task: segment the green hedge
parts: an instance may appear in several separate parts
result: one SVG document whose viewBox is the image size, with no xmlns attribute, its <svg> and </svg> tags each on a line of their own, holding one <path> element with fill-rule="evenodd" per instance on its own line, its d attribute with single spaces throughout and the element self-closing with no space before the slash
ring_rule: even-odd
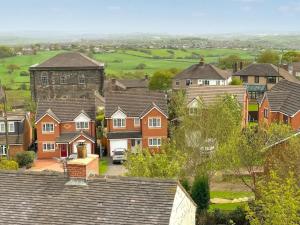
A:
<svg viewBox="0 0 300 225">
<path fill-rule="evenodd" d="M 18 170 L 19 167 L 17 162 L 16 162 L 12 160 L 8 160 L 3 158 L 1 159 L 0 157 L 0 170 Z"/>
<path fill-rule="evenodd" d="M 16 154 L 16 160 L 19 165 L 19 167 L 23 167 L 30 168 L 32 165 L 34 161 L 35 157 L 35 152 L 33 151 L 23 151 L 25 152 L 20 152 Z"/>
</svg>

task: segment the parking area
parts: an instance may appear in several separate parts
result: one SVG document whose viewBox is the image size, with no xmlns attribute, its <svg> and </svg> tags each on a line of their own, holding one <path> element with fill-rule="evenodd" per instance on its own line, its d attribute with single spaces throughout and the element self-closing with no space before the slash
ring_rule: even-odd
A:
<svg viewBox="0 0 300 225">
<path fill-rule="evenodd" d="M 121 164 L 113 164 L 112 161 L 111 157 L 107 157 L 108 165 L 108 167 L 106 173 L 103 175 L 110 176 L 125 176 L 125 175 L 127 171 L 125 167 Z"/>
</svg>

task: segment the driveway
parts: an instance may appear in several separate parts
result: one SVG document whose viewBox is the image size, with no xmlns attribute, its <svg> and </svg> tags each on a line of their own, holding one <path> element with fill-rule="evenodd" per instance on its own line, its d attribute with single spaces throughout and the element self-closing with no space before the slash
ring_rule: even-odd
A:
<svg viewBox="0 0 300 225">
<path fill-rule="evenodd" d="M 28 170 L 31 171 L 49 171 L 64 172 L 63 169 L 63 165 L 58 160 L 52 159 L 40 159 L 35 161 L 33 166 Z"/>
<path fill-rule="evenodd" d="M 123 165 L 121 164 L 114 164 L 113 165 L 112 160 L 109 156 L 107 159 L 108 159 L 108 168 L 105 174 L 103 175 L 112 176 L 125 176 L 125 175 L 127 171 Z"/>
</svg>

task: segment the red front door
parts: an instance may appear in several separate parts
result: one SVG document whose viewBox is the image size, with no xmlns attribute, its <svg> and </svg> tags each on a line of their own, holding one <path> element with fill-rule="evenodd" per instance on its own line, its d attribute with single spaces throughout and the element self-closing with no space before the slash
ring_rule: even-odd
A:
<svg viewBox="0 0 300 225">
<path fill-rule="evenodd" d="M 67 145 L 66 144 L 62 144 L 61 147 L 61 157 L 67 157 Z"/>
</svg>

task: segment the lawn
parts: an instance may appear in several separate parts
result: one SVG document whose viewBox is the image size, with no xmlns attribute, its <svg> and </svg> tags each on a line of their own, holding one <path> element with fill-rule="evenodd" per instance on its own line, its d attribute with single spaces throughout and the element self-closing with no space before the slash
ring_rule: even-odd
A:
<svg viewBox="0 0 300 225">
<path fill-rule="evenodd" d="M 107 172 L 108 168 L 108 162 L 107 158 L 103 157 L 102 159 L 99 159 L 99 175 L 103 175 Z"/>
<path fill-rule="evenodd" d="M 234 211 L 236 208 L 241 207 L 242 207 L 246 204 L 244 203 L 225 203 L 221 204 L 210 204 L 209 209 L 210 212 L 214 211 L 215 209 L 219 209 L 223 211 Z"/>
<path fill-rule="evenodd" d="M 248 107 L 248 111 L 258 111 L 258 104 L 249 104 Z"/>
<path fill-rule="evenodd" d="M 210 194 L 210 198 L 221 198 L 233 200 L 234 199 L 246 197 L 250 197 L 253 196 L 253 193 L 251 192 L 249 192 L 244 191 L 238 192 L 222 191 L 212 191 Z"/>
</svg>

